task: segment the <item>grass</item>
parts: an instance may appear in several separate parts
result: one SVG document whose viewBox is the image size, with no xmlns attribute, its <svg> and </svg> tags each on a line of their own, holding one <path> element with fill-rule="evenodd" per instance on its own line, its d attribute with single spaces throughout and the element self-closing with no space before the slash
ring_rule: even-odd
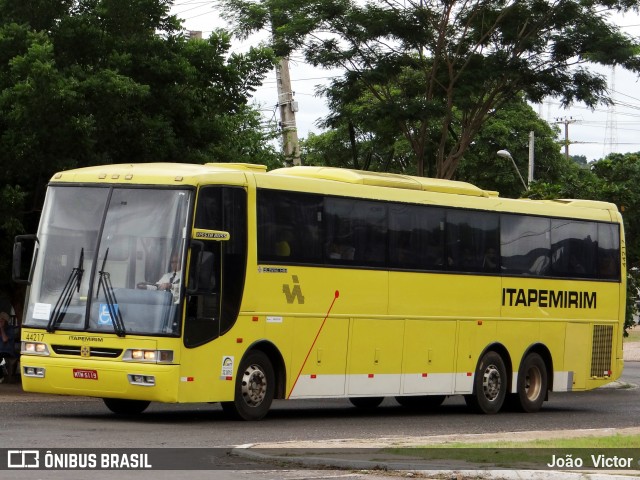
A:
<svg viewBox="0 0 640 480">
<path fill-rule="evenodd" d="M 500 441 L 484 443 L 468 443 L 460 442 L 431 445 L 425 445 L 413 448 L 384 449 L 387 453 L 395 455 L 409 456 L 415 459 L 443 462 L 451 462 L 458 468 L 480 466 L 481 468 L 492 467 L 513 469 L 532 468 L 545 468 L 551 460 L 553 455 L 564 456 L 569 453 L 574 459 L 578 457 L 583 458 L 585 468 L 592 467 L 589 461 L 592 455 L 604 454 L 608 456 L 617 455 L 621 453 L 628 454 L 630 449 L 640 449 L 640 434 L 636 435 L 615 435 L 599 437 L 592 437 L 553 439 L 545 439 L 526 441 Z"/>
<path fill-rule="evenodd" d="M 640 448 L 640 434 L 635 435 L 619 435 L 572 438 L 549 439 L 545 439 L 526 441 L 502 441 L 482 443 L 483 444 L 459 442 L 435 445 L 426 445 L 423 447 L 436 448 L 549 448 L 560 449 L 583 448 L 595 449 L 602 448 Z"/>
<path fill-rule="evenodd" d="M 640 328 L 633 328 L 628 330 L 629 335 L 622 340 L 626 343 L 629 342 L 640 342 Z"/>
</svg>

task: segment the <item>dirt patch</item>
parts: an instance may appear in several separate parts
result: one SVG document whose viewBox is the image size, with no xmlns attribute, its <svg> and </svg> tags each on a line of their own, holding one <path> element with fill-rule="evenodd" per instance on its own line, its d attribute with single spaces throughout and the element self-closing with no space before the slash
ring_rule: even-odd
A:
<svg viewBox="0 0 640 480">
<path fill-rule="evenodd" d="M 453 443 L 478 443 L 478 444 L 503 441 L 524 442 L 538 440 L 595 437 L 618 435 L 635 435 L 640 434 L 640 427 L 630 427 L 628 428 L 611 428 L 540 431 L 503 432 L 480 434 L 461 434 L 426 436 L 416 437 L 396 436 L 373 439 L 345 439 L 325 440 L 321 442 L 323 448 L 378 448 L 409 447 L 435 445 L 445 445 Z M 254 448 L 318 448 L 319 442 L 315 441 L 293 441 L 289 442 L 258 443 L 250 446 Z"/>
<path fill-rule="evenodd" d="M 623 346 L 623 359 L 626 361 L 640 361 L 640 342 L 625 342 Z"/>
</svg>

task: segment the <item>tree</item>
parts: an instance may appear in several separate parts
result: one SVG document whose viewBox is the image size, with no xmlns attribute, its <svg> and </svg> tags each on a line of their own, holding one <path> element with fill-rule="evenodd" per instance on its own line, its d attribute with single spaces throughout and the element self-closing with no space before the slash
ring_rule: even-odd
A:
<svg viewBox="0 0 640 480">
<path fill-rule="evenodd" d="M 568 167 L 556 141 L 557 131 L 539 117 L 521 97 L 517 96 L 490 116 L 476 135 L 475 140 L 466 152 L 455 175 L 455 179 L 469 182 L 488 190 L 498 190 L 502 196 L 519 197 L 525 193 L 511 162 L 499 159 L 496 153 L 502 148 L 511 152 L 523 177 L 527 178 L 529 144 L 529 132 L 533 131 L 535 135 L 534 154 L 536 161 L 534 177 L 538 181 L 551 182 L 559 180 Z M 383 119 L 371 120 L 368 97 L 366 93 L 364 97 L 335 107 L 324 125 L 330 127 L 325 133 L 311 136 L 303 142 L 303 158 L 306 164 L 334 166 L 367 170 L 415 174 L 414 154 L 408 142 Z"/>
<path fill-rule="evenodd" d="M 584 155 L 574 155 L 570 156 L 571 160 L 578 164 L 580 166 L 584 168 L 588 168 L 588 160 L 586 156 Z"/>
<path fill-rule="evenodd" d="M 261 128 L 255 108 L 248 104 L 248 98 L 274 64 L 273 53 L 267 48 L 254 48 L 244 54 L 230 54 L 231 36 L 225 31 L 216 31 L 206 40 L 188 40 L 182 33 L 180 23 L 169 12 L 171 0 L 65 0 L 57 2 L 46 0 L 0 0 L 0 163 L 3 167 L 0 194 L 14 199 L 12 205 L 19 210 L 0 211 L 0 229 L 11 237 L 20 230 L 35 231 L 47 181 L 55 171 L 94 164 L 163 161 L 187 162 L 226 161 L 251 162 L 258 158 L 273 162 L 275 153 L 268 144 L 269 134 Z M 8 250 L 0 264 L 1 283 L 8 283 Z M 240 135 L 252 138 L 244 143 Z"/>
<path fill-rule="evenodd" d="M 454 178 L 472 183 L 484 189 L 498 191 L 503 196 L 517 198 L 527 194 L 511 161 L 497 157 L 497 151 L 505 149 L 511 153 L 520 174 L 526 181 L 528 176 L 529 150 L 529 134 L 534 131 L 534 181 L 543 182 L 554 182 L 559 181 L 564 171 L 569 167 L 565 158 L 560 152 L 556 139 L 557 135 L 557 127 L 553 128 L 538 116 L 534 110 L 519 95 L 491 114 L 481 127 L 461 161 Z"/>
<path fill-rule="evenodd" d="M 363 3 L 344 0 L 222 0 L 227 14 L 242 36 L 266 27 L 273 32 L 273 46 L 281 56 L 300 49 L 312 65 L 346 70 L 344 76 L 333 82 L 332 89 L 343 92 L 343 98 L 360 98 L 366 90 L 377 107 L 377 114 L 388 119 L 410 144 L 415 156 L 417 174 L 452 179 L 460 162 L 489 116 L 522 91 L 528 100 L 539 102 L 546 96 L 558 96 L 564 105 L 580 100 L 591 106 L 609 102 L 605 78 L 589 69 L 592 64 L 618 65 L 636 72 L 640 71 L 637 42 L 624 34 L 607 20 L 610 12 L 638 9 L 638 2 L 625 0 L 596 2 L 569 1 L 557 2 L 534 1 L 518 2 L 491 1 L 381 0 Z"/>
</svg>

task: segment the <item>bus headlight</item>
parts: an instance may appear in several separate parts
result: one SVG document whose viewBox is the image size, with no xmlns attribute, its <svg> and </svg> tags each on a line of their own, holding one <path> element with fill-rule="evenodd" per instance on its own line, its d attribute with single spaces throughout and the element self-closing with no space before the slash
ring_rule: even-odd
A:
<svg viewBox="0 0 640 480">
<path fill-rule="evenodd" d="M 36 355 L 49 356 L 50 354 L 47 344 L 39 342 L 21 341 L 21 354 L 30 355 Z"/>
<path fill-rule="evenodd" d="M 123 359 L 124 361 L 157 363 L 172 363 L 174 355 L 172 350 L 158 350 L 136 349 L 128 349 L 124 352 Z"/>
</svg>

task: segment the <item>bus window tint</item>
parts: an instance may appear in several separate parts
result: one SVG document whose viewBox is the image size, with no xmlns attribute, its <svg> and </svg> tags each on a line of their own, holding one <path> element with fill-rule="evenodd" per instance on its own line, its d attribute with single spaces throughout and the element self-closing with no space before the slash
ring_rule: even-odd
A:
<svg viewBox="0 0 640 480">
<path fill-rule="evenodd" d="M 387 206 L 380 202 L 328 197 L 325 200 L 325 257 L 328 263 L 343 263 L 366 266 L 385 266 L 386 260 Z"/>
<path fill-rule="evenodd" d="M 444 234 L 445 216 L 444 209 L 402 204 L 391 204 L 389 208 L 389 267 L 396 268 L 423 270 L 435 270 L 442 269 L 444 265 Z"/>
<path fill-rule="evenodd" d="M 321 237 L 323 196 L 271 190 L 258 190 L 258 257 L 260 262 L 315 263 L 322 263 L 322 246 Z"/>
<path fill-rule="evenodd" d="M 422 271 L 440 271 L 553 277 L 620 279 L 620 235 L 618 226 L 613 224 L 515 214 L 379 201 L 263 189 L 258 191 L 258 258 L 260 262 L 398 269 Z"/>
<path fill-rule="evenodd" d="M 553 219 L 551 232 L 552 252 L 552 267 L 553 275 L 567 277 L 586 278 L 595 277 L 597 264 L 596 260 L 597 246 L 597 224 L 590 222 L 576 221 L 564 219 Z"/>
<path fill-rule="evenodd" d="M 619 229 L 618 225 L 610 224 L 598 224 L 598 277 L 604 279 L 619 280 L 619 260 L 620 256 L 619 247 Z"/>
<path fill-rule="evenodd" d="M 501 215 L 501 263 L 503 272 L 509 274 L 518 274 L 540 276 L 546 276 L 550 270 L 550 219 L 541 217 L 510 215 Z"/>
<path fill-rule="evenodd" d="M 447 210 L 447 230 L 446 234 L 447 240 L 447 261 L 449 270 L 463 272 L 497 272 L 499 268 L 499 216 L 493 213 L 476 211 L 454 210 Z"/>
</svg>

